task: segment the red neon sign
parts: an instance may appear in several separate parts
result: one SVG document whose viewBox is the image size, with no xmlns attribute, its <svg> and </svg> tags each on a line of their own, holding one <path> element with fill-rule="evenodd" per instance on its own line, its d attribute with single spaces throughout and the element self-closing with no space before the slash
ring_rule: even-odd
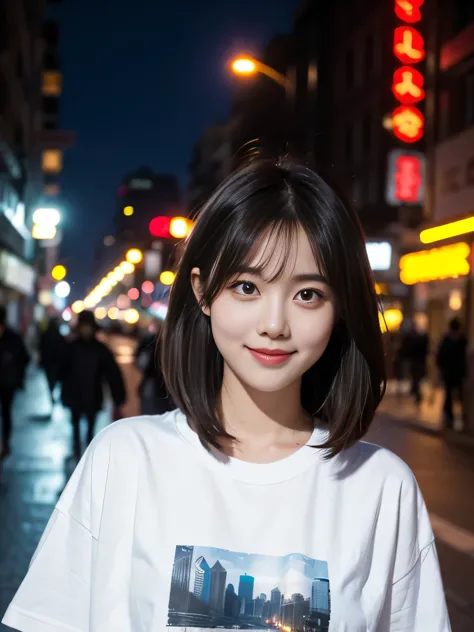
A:
<svg viewBox="0 0 474 632">
<path fill-rule="evenodd" d="M 426 54 L 424 47 L 424 42 L 423 38 L 417 29 L 409 26 L 401 26 L 396 28 L 394 34 L 394 43 L 393 50 L 396 57 L 404 64 L 412 64 L 421 62 L 425 58 Z"/>
<path fill-rule="evenodd" d="M 395 198 L 402 202 L 417 203 L 420 199 L 420 190 L 422 182 L 421 163 L 420 159 L 415 156 L 402 156 L 398 157 L 396 162 L 395 185 Z"/>
<path fill-rule="evenodd" d="M 419 22 L 422 16 L 421 14 L 420 7 L 424 4 L 424 0 L 395 0 L 395 12 L 398 18 L 403 21 L 407 23 L 413 24 Z"/>
<path fill-rule="evenodd" d="M 408 143 L 412 143 L 416 142 L 422 138 L 424 133 L 424 116 L 417 107 L 401 105 L 394 110 L 392 114 L 393 130 L 395 136 L 404 142 Z"/>
<path fill-rule="evenodd" d="M 424 76 L 417 70 L 408 66 L 403 66 L 395 71 L 393 78 L 392 91 L 396 99 L 405 105 L 412 105 L 420 101 L 425 98 L 425 92 L 423 88 L 424 82 Z"/>
</svg>

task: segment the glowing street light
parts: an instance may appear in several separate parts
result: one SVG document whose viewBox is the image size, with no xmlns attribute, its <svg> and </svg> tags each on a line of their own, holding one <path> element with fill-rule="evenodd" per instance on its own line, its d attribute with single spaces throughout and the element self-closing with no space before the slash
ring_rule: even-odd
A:
<svg viewBox="0 0 474 632">
<path fill-rule="evenodd" d="M 143 259 L 143 255 L 142 251 L 136 248 L 131 248 L 126 254 L 126 260 L 131 263 L 135 265 L 135 264 L 139 264 Z"/>
<path fill-rule="evenodd" d="M 135 268 L 134 264 L 129 261 L 123 261 L 119 266 L 126 275 L 133 273 Z"/>
<path fill-rule="evenodd" d="M 133 215 L 134 213 L 134 207 L 132 206 L 125 206 L 123 210 L 123 214 L 128 217 Z"/>
<path fill-rule="evenodd" d="M 240 75 L 250 75 L 258 72 L 267 76 L 283 87 L 290 93 L 294 94 L 294 84 L 288 77 L 269 66 L 250 56 L 240 56 L 232 62 L 231 67 L 234 73 Z"/>
<path fill-rule="evenodd" d="M 252 74 L 257 71 L 256 64 L 251 58 L 237 58 L 232 64 L 232 68 L 236 74 Z"/>
<path fill-rule="evenodd" d="M 121 281 L 123 280 L 125 276 L 125 272 L 123 271 L 121 267 L 117 266 L 114 270 L 113 272 L 117 281 Z"/>
</svg>

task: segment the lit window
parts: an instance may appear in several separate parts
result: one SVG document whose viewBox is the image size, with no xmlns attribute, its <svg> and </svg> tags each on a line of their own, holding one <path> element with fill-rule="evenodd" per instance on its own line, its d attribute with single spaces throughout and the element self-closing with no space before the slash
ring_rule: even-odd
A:
<svg viewBox="0 0 474 632">
<path fill-rule="evenodd" d="M 62 152 L 58 150 L 44 150 L 42 156 L 42 168 L 45 173 L 60 173 L 62 170 Z"/>
<path fill-rule="evenodd" d="M 60 72 L 56 71 L 45 71 L 43 74 L 43 81 L 42 92 L 44 96 L 57 97 L 61 96 L 62 88 L 62 76 Z"/>
<path fill-rule="evenodd" d="M 55 196 L 59 195 L 60 189 L 59 185 L 57 184 L 46 184 L 44 187 L 44 191 L 45 195 L 51 196 Z"/>
</svg>

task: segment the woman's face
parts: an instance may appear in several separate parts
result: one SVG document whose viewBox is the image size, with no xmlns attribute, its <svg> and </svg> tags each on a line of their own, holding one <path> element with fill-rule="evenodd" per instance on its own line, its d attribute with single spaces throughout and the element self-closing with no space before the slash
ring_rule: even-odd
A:
<svg viewBox="0 0 474 632">
<path fill-rule="evenodd" d="M 210 317 L 214 340 L 225 361 L 226 371 L 230 371 L 243 383 L 253 389 L 264 392 L 277 392 L 299 381 L 304 373 L 321 357 L 328 343 L 333 329 L 335 317 L 335 302 L 331 290 L 321 275 L 306 234 L 301 228 L 293 241 L 282 276 L 271 282 L 272 274 L 280 265 L 283 248 L 277 241 L 264 240 L 248 269 L 244 270 L 225 287 L 206 312 Z M 199 269 L 193 269 L 193 282 L 197 295 L 199 284 Z M 263 275 L 257 270 L 263 259 L 266 264 Z"/>
</svg>

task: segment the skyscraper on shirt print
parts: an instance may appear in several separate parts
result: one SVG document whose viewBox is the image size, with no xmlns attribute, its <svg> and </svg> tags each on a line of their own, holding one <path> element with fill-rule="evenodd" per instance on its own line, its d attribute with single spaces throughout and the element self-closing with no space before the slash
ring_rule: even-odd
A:
<svg viewBox="0 0 474 632">
<path fill-rule="evenodd" d="M 327 561 L 313 559 L 298 553 L 281 556 L 242 553 L 209 547 L 191 546 L 177 546 L 173 567 L 168 616 L 168 627 L 188 630 L 217 628 L 226 629 L 267 630 L 277 629 L 292 632 L 328 632 L 331 612 L 331 593 Z"/>
</svg>

